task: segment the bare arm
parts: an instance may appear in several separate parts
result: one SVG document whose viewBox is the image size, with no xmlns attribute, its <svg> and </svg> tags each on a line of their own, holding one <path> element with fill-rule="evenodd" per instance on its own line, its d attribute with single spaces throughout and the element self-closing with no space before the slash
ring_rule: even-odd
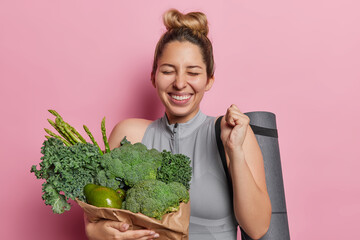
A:
<svg viewBox="0 0 360 240">
<path fill-rule="evenodd" d="M 138 119 L 132 118 L 134 119 L 127 119 L 120 122 L 115 126 L 111 133 L 109 137 L 109 141 L 110 149 L 112 149 L 120 146 L 120 143 L 122 139 L 126 136 L 127 140 L 131 142 L 132 143 L 141 142 L 146 130 L 147 126 L 153 121 L 142 119 Z"/>
<path fill-rule="evenodd" d="M 265 174 L 262 155 L 255 136 L 249 125 L 249 118 L 245 115 L 233 104 L 228 110 L 221 123 L 221 137 L 224 144 L 230 174 L 232 179 L 234 196 L 233 196 L 235 216 L 238 222 L 248 235 L 254 239 L 259 239 L 266 233 L 269 227 L 271 216 L 271 205 L 266 186 Z"/>
</svg>

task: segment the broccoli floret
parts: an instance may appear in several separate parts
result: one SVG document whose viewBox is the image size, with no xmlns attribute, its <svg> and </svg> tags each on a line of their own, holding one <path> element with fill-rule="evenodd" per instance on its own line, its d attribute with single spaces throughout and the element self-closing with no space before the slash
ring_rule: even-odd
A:
<svg viewBox="0 0 360 240">
<path fill-rule="evenodd" d="M 99 185 L 111 188 L 115 190 L 119 188 L 124 188 L 124 183 L 114 175 L 111 173 L 104 170 L 102 170 L 98 172 L 96 180 L 98 180 L 95 182 Z"/>
<path fill-rule="evenodd" d="M 162 162 L 161 166 L 158 170 L 157 175 L 157 179 L 165 183 L 176 182 L 182 183 L 189 191 L 192 172 L 192 168 L 190 165 L 190 158 L 182 154 L 172 154 L 171 152 L 164 150 L 162 153 Z"/>
<path fill-rule="evenodd" d="M 174 182 L 167 184 L 158 180 L 146 180 L 136 183 L 132 188 L 127 191 L 126 196 L 125 202 L 123 204 L 123 208 L 131 211 L 135 213 L 141 213 L 147 216 L 152 217 L 157 219 L 161 219 L 163 215 L 169 212 L 176 211 L 179 209 L 180 202 L 185 202 L 186 204 L 189 200 L 189 194 L 184 185 L 178 182 Z"/>
<path fill-rule="evenodd" d="M 156 179 L 157 171 L 161 164 L 162 160 L 162 156 L 160 152 L 154 149 L 149 150 L 146 146 L 141 143 L 132 144 L 126 141 L 122 146 L 114 149 L 109 153 L 104 154 L 101 161 L 107 176 L 107 178 L 116 178 L 119 182 L 123 181 L 126 186 L 131 187 L 138 182 L 143 180 L 150 179 Z"/>
</svg>

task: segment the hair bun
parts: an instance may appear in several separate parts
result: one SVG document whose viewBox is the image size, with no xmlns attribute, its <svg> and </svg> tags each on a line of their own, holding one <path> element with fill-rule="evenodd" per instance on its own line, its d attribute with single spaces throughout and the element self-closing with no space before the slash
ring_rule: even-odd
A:
<svg viewBox="0 0 360 240">
<path fill-rule="evenodd" d="M 208 28 L 208 24 L 207 19 L 205 14 L 201 12 L 190 12 L 186 14 L 184 14 L 175 9 L 169 9 L 163 16 L 163 21 L 165 26 L 168 31 L 173 29 L 180 28 L 188 28 L 196 32 L 198 32 L 206 36 L 207 36 L 209 30 Z"/>
</svg>

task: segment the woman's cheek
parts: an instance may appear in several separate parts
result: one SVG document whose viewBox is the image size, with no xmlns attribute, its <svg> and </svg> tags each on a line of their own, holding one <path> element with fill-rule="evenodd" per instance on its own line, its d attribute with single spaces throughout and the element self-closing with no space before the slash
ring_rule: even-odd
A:
<svg viewBox="0 0 360 240">
<path fill-rule="evenodd" d="M 191 81 L 190 84 L 194 87 L 192 88 L 196 91 L 194 92 L 201 92 L 205 90 L 206 84 L 207 83 L 204 83 L 200 80 L 194 80 L 196 81 Z"/>
<path fill-rule="evenodd" d="M 157 79 L 157 84 L 159 87 L 166 88 L 174 81 L 174 76 L 169 75 L 165 75 L 160 77 Z"/>
</svg>

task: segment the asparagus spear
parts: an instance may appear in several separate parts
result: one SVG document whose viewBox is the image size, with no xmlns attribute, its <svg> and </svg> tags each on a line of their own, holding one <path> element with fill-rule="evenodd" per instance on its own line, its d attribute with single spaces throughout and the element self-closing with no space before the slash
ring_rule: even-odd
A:
<svg viewBox="0 0 360 240">
<path fill-rule="evenodd" d="M 60 140 L 67 146 L 71 146 L 71 144 L 63 138 L 58 135 L 54 133 L 50 130 L 46 128 L 43 129 L 52 137 L 54 137 Z M 44 136 L 47 137 L 49 136 Z"/>
<path fill-rule="evenodd" d="M 62 120 L 61 122 L 62 126 L 67 133 L 73 140 L 76 143 L 82 142 L 71 130 L 68 126 L 68 124 Z"/>
<path fill-rule="evenodd" d="M 82 143 L 86 143 L 86 141 L 76 129 L 69 124 L 65 122 L 66 126 L 79 138 Z"/>
<path fill-rule="evenodd" d="M 62 132 L 58 126 L 57 127 L 56 123 L 49 119 L 47 119 L 48 121 L 54 128 L 64 139 L 68 139 L 68 136 Z"/>
<path fill-rule="evenodd" d="M 60 131 L 58 132 L 61 132 L 65 139 L 73 145 L 77 143 L 70 137 L 68 133 L 64 128 L 61 122 L 62 119 L 58 117 L 55 119 L 55 123 L 57 127 L 58 127 Z"/>
<path fill-rule="evenodd" d="M 58 121 L 66 131 L 68 136 L 74 140 L 75 142 L 79 142 L 86 143 L 86 141 L 76 129 L 66 122 L 63 119 L 59 113 L 58 113 L 54 110 L 47 110 L 57 118 L 60 120 Z"/>
<path fill-rule="evenodd" d="M 101 129 L 104 143 L 105 147 L 105 152 L 108 152 L 106 153 L 110 152 L 110 149 L 106 134 L 105 121 L 105 117 L 104 117 L 101 123 Z"/>
<path fill-rule="evenodd" d="M 57 118 L 61 119 L 63 118 L 59 115 L 61 114 L 59 114 L 54 110 L 49 109 L 51 110 L 47 110 Z"/>
<path fill-rule="evenodd" d="M 49 109 L 51 110 L 47 110 L 56 117 L 55 122 L 55 123 L 50 120 L 48 120 L 51 125 L 69 142 L 72 144 L 75 144 L 76 142 L 69 134 L 66 130 L 63 125 L 63 119 L 59 113 L 58 114 L 55 110 Z"/>
<path fill-rule="evenodd" d="M 58 113 L 54 110 L 48 110 L 50 113 L 56 117 L 55 122 L 55 123 L 49 119 L 48 120 L 49 123 L 55 128 L 68 144 L 73 145 L 79 142 L 86 143 L 86 141 L 76 129 L 66 122 L 63 119 L 59 113 Z M 106 136 L 105 121 L 105 117 L 104 117 L 101 124 L 101 129 L 105 146 L 105 152 L 110 152 L 110 149 L 108 141 Z M 87 126 L 83 125 L 83 127 L 86 132 L 95 146 L 99 149 L 100 154 L 103 155 L 103 152 L 94 138 Z M 61 138 L 60 136 L 57 137 Z"/>
<path fill-rule="evenodd" d="M 83 127 L 86 132 L 95 146 L 97 146 L 101 155 L 103 155 L 103 153 L 97 142 L 95 140 L 92 134 L 86 125 L 83 125 Z"/>
</svg>

